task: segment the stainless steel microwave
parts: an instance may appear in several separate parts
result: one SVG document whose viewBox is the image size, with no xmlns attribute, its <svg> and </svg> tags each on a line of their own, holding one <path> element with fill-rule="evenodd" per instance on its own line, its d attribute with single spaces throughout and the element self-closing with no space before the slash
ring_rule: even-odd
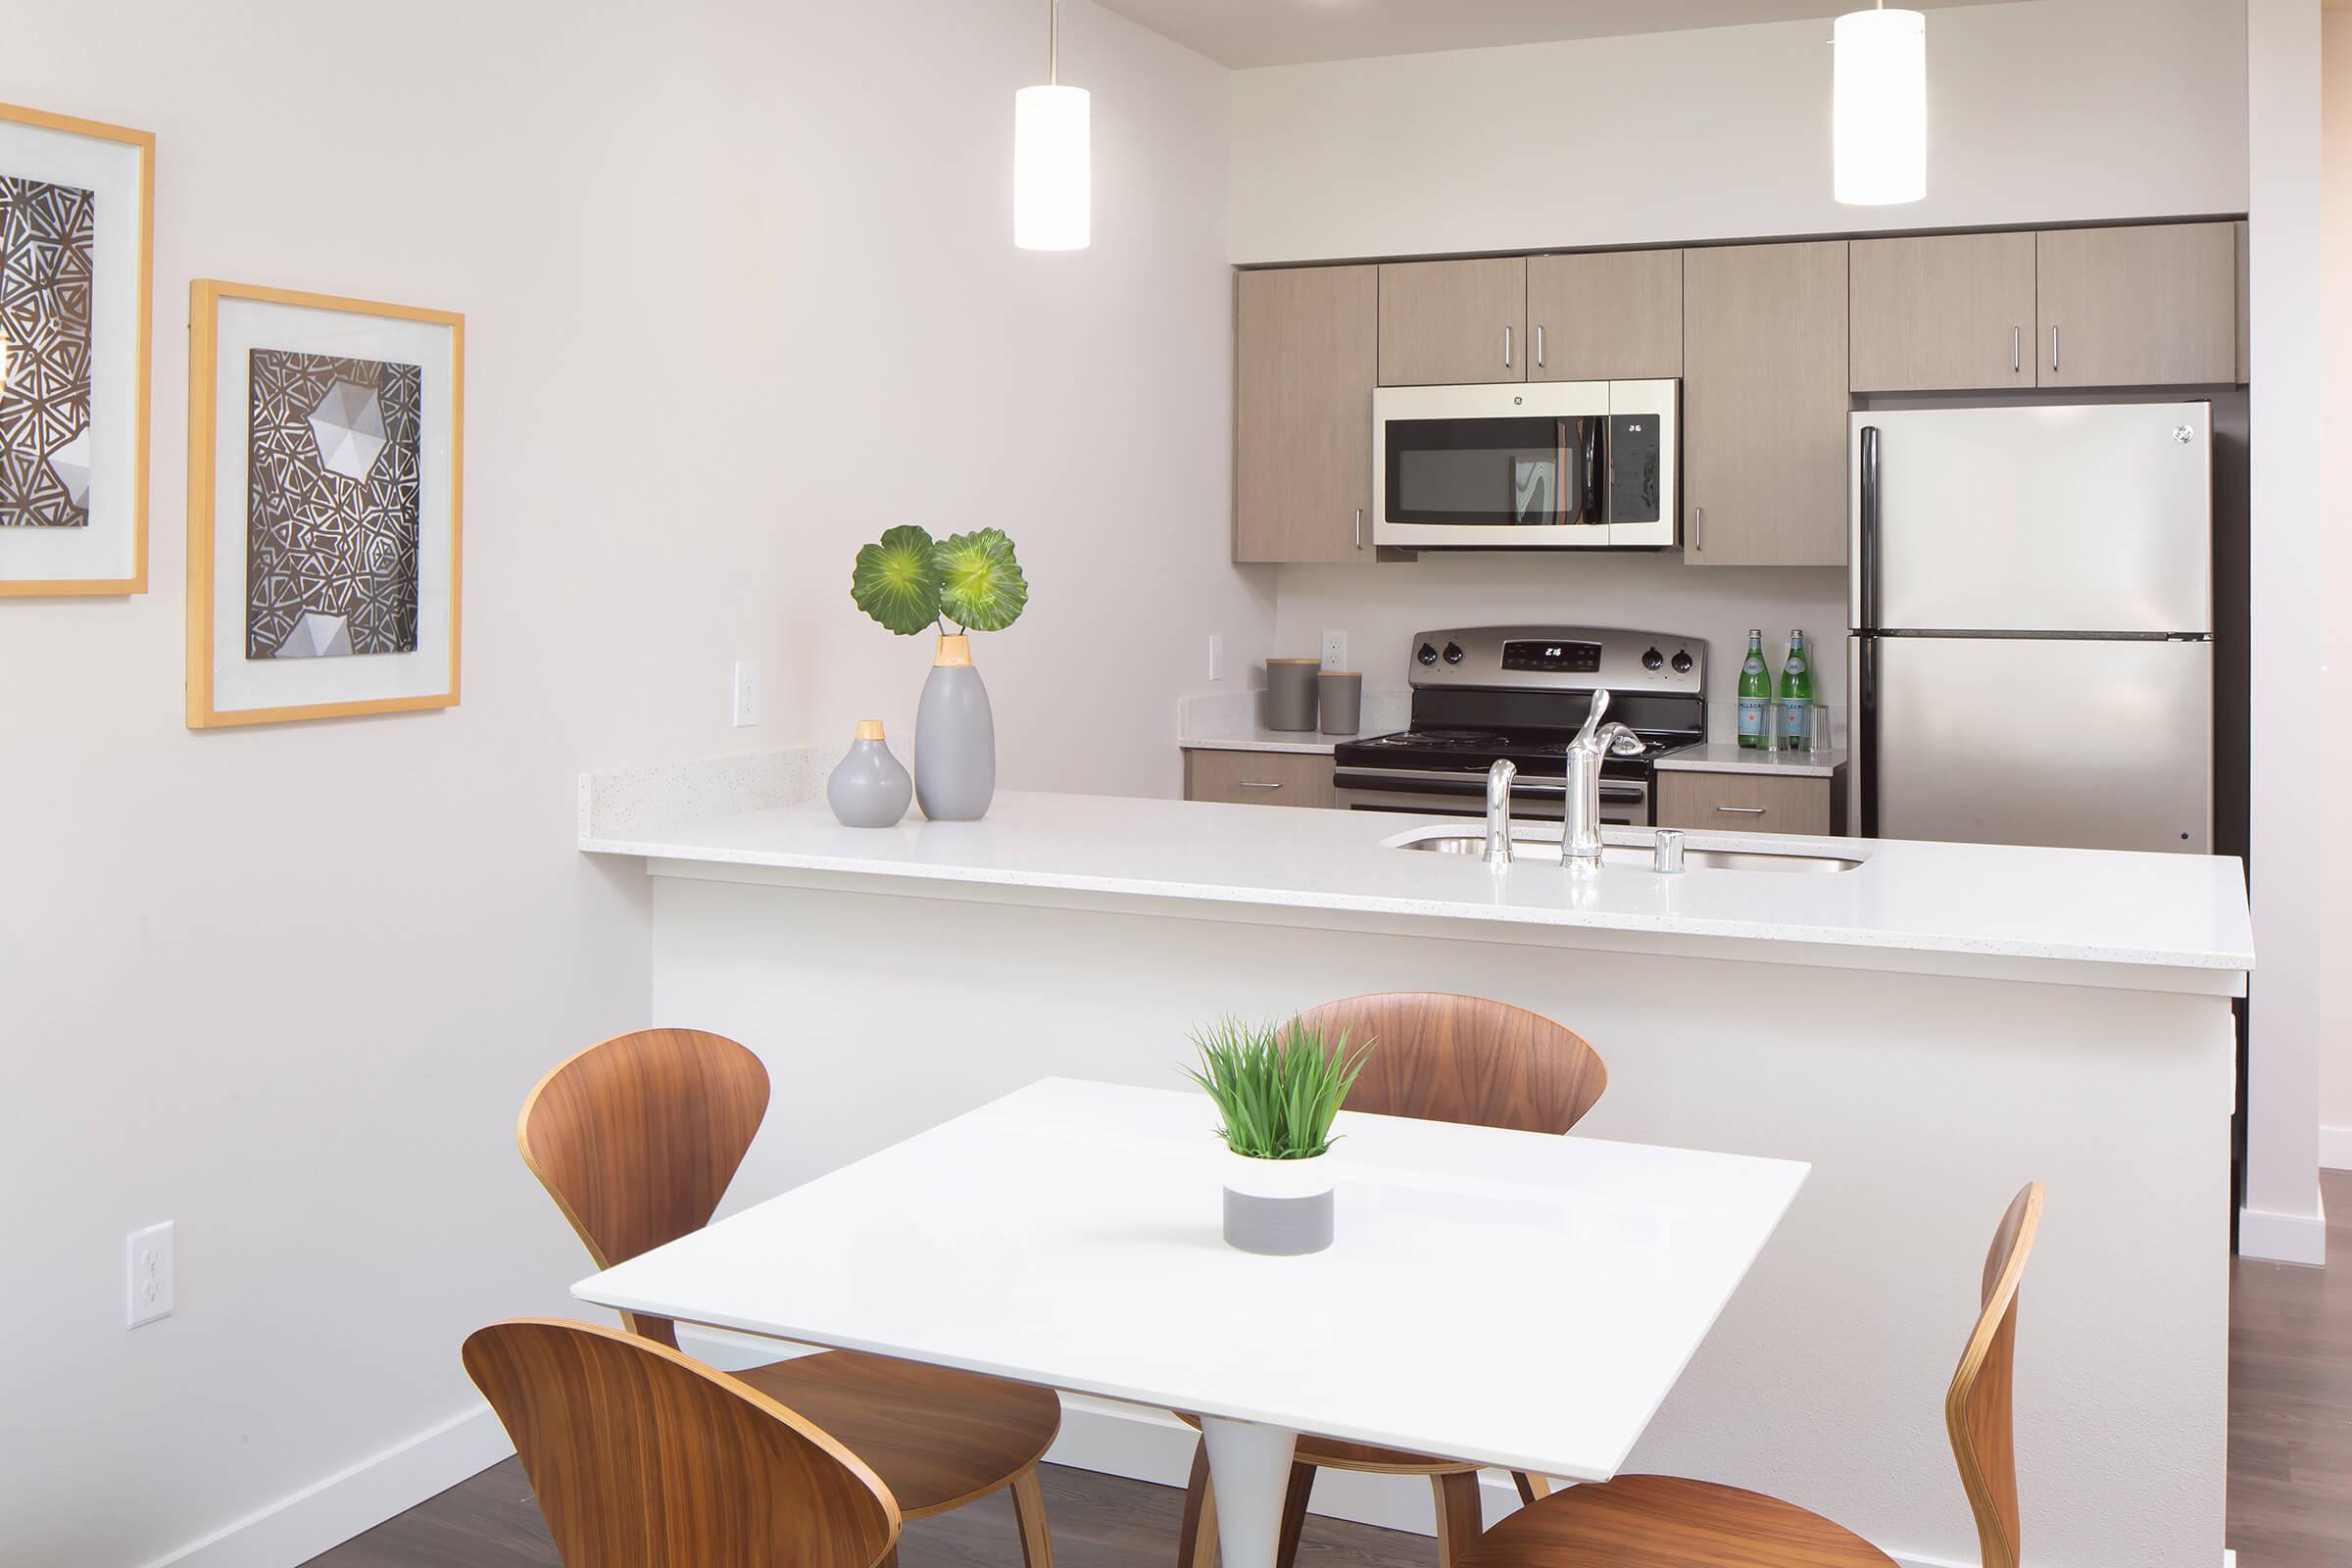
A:
<svg viewBox="0 0 2352 1568">
<path fill-rule="evenodd" d="M 1415 549 L 1663 548 L 1679 538 L 1679 380 L 1648 380 L 1386 387 L 1374 390 L 1374 543 Z"/>
</svg>

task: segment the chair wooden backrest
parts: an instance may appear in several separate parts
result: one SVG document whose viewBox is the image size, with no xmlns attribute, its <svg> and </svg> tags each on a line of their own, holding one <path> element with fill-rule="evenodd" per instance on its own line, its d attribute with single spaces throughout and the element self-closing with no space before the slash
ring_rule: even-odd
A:
<svg viewBox="0 0 2352 1568">
<path fill-rule="evenodd" d="M 1298 1021 L 1321 1028 L 1328 1044 L 1344 1029 L 1351 1047 L 1372 1039 L 1374 1047 L 1345 1103 L 1347 1109 L 1530 1131 L 1565 1133 L 1599 1100 L 1607 1081 L 1605 1064 L 1591 1045 L 1566 1027 L 1532 1011 L 1491 1000 L 1449 994 L 1390 993 L 1357 996 L 1301 1012 Z"/>
<path fill-rule="evenodd" d="M 525 1163 L 559 1204 L 600 1269 L 609 1267 L 708 1225 L 763 1118 L 769 1093 L 766 1069 L 749 1049 L 716 1034 L 685 1029 L 651 1029 L 618 1036 L 580 1052 L 550 1071 L 527 1097 L 518 1120 L 517 1141 Z M 674 1348 L 674 1328 L 665 1318 L 623 1313 L 634 1332 Z"/>
<path fill-rule="evenodd" d="M 1958 1467 L 1977 1523 L 1984 1568 L 2019 1568 L 2020 1537 L 2013 1424 L 2014 1352 L 2019 1283 L 2033 1247 L 2046 1193 L 2041 1183 L 2029 1183 L 2013 1200 L 1989 1249 L 1982 1280 L 1981 1312 L 1953 1377 L 1946 1398 L 1947 1429 Z"/>
<path fill-rule="evenodd" d="M 559 1320 L 522 1318 L 480 1328 L 464 1344 L 463 1362 L 511 1434 L 565 1568 L 872 1568 L 894 1549 L 902 1518 L 889 1490 L 861 1460 L 818 1428 L 751 1387 L 666 1348 L 609 1328 Z"/>
</svg>

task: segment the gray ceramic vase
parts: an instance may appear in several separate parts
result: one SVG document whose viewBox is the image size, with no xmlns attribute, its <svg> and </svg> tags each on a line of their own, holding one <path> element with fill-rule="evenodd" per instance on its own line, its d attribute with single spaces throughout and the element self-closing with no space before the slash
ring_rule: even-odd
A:
<svg viewBox="0 0 2352 1568">
<path fill-rule="evenodd" d="M 993 716 L 986 689 L 971 662 L 968 636 L 942 633 L 935 662 L 919 700 L 915 744 L 914 792 L 925 816 L 933 821 L 975 820 L 983 817 L 993 798 L 996 770 Z"/>
<path fill-rule="evenodd" d="M 887 828 L 903 820 L 912 798 L 912 783 L 906 769 L 888 749 L 881 720 L 859 720 L 852 748 L 829 776 L 826 794 L 830 808 L 843 825 L 861 828 Z"/>
</svg>

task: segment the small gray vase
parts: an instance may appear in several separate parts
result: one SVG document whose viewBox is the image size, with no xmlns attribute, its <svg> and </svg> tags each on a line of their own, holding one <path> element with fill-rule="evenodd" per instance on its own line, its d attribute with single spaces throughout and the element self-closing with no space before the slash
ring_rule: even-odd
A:
<svg viewBox="0 0 2352 1568">
<path fill-rule="evenodd" d="M 912 782 L 906 768 L 888 749 L 881 720 L 859 720 L 852 748 L 829 776 L 826 793 L 829 806 L 843 825 L 861 828 L 884 828 L 896 825 L 905 816 L 912 796 Z"/>
<path fill-rule="evenodd" d="M 914 791 L 925 816 L 932 820 L 976 820 L 984 815 L 993 798 L 996 770 L 993 715 L 985 688 L 971 662 L 967 635 L 941 633 L 935 662 L 919 700 L 915 745 Z"/>
</svg>

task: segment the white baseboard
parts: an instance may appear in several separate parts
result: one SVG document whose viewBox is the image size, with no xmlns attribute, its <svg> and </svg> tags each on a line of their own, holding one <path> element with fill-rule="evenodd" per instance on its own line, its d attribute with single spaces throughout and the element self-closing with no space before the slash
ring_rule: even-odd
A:
<svg viewBox="0 0 2352 1568">
<path fill-rule="evenodd" d="M 2292 1214 L 2247 1207 L 2239 1209 L 2238 1253 L 2246 1257 L 2311 1266 L 2326 1266 L 2327 1238 L 2325 1212 L 2314 1214 Z"/>
<path fill-rule="evenodd" d="M 147 1568 L 293 1568 L 495 1464 L 514 1451 L 504 1429 L 486 1403 L 479 1403 L 419 1435 L 321 1480 L 149 1564 Z"/>
<path fill-rule="evenodd" d="M 2352 1170 L 2352 1127 L 2337 1127 L 2322 1126 L 2319 1132 L 2319 1163 L 2323 1168 L 2336 1170 Z"/>
</svg>

